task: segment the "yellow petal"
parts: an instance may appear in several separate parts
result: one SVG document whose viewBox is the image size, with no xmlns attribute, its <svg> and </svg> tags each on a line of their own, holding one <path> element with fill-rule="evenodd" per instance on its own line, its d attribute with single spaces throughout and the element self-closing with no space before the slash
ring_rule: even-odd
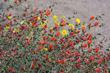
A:
<svg viewBox="0 0 110 73">
<path fill-rule="evenodd" d="M 81 23 L 79 22 L 81 22 L 79 18 L 76 18 L 76 23 L 79 24 Z"/>
<path fill-rule="evenodd" d="M 68 34 L 67 31 L 67 29 L 66 31 L 65 29 L 61 31 L 62 36 L 66 36 Z"/>
<path fill-rule="evenodd" d="M 48 51 L 48 48 L 43 48 L 44 51 Z"/>
<path fill-rule="evenodd" d="M 53 19 L 55 22 L 58 21 L 58 16 L 54 15 L 53 18 Z"/>
<path fill-rule="evenodd" d="M 41 19 L 39 15 L 38 20 L 40 20 Z"/>
<path fill-rule="evenodd" d="M 7 17 L 9 20 L 12 19 L 12 16 L 7 16 Z"/>
</svg>

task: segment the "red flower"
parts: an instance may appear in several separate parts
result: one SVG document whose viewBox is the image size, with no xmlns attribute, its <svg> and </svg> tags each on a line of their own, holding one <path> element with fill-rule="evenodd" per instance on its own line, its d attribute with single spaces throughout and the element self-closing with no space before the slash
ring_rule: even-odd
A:
<svg viewBox="0 0 110 73">
<path fill-rule="evenodd" d="M 50 16 L 51 14 L 51 10 L 50 9 L 46 9 L 46 13 L 45 11 L 46 16 Z"/>
<path fill-rule="evenodd" d="M 48 36 L 43 36 L 43 38 L 42 36 L 43 40 L 47 40 L 48 38 Z"/>
<path fill-rule="evenodd" d="M 87 38 L 86 37 L 82 37 L 80 38 L 84 41 L 86 41 Z"/>
<path fill-rule="evenodd" d="M 64 70 L 61 69 L 60 73 L 64 73 Z"/>
<path fill-rule="evenodd" d="M 15 69 L 13 67 L 9 67 L 8 70 L 10 72 L 11 72 L 15 73 Z"/>
<path fill-rule="evenodd" d="M 99 48 L 97 48 L 99 47 L 95 48 L 95 52 L 98 53 L 99 52 Z"/>
<path fill-rule="evenodd" d="M 101 59 L 100 59 L 96 62 L 99 64 L 100 64 L 104 61 Z"/>
<path fill-rule="evenodd" d="M 78 43 L 81 41 L 78 39 L 75 41 Z"/>
<path fill-rule="evenodd" d="M 42 66 L 42 64 L 39 63 L 38 66 L 40 69 Z"/>
<path fill-rule="evenodd" d="M 21 25 L 20 28 L 21 30 L 25 30 L 29 28 L 25 25 Z"/>
<path fill-rule="evenodd" d="M 47 25 L 46 25 L 42 28 L 46 29 L 47 27 Z"/>
<path fill-rule="evenodd" d="M 75 64 L 76 69 L 77 68 L 80 68 L 81 66 L 81 64 Z"/>
<path fill-rule="evenodd" d="M 84 43 L 82 45 L 83 48 L 87 48 L 88 46 L 88 44 Z"/>
<path fill-rule="evenodd" d="M 89 48 L 88 51 L 90 54 L 92 51 L 92 49 Z"/>
<path fill-rule="evenodd" d="M 89 59 L 92 61 L 94 61 L 95 57 L 94 56 L 90 56 Z"/>
<path fill-rule="evenodd" d="M 77 51 L 76 50 L 73 54 L 76 56 L 80 56 L 80 53 Z"/>
<path fill-rule="evenodd" d="M 101 64 L 104 60 L 104 58 L 98 58 L 100 59 L 96 62 L 99 64 Z"/>
<path fill-rule="evenodd" d="M 72 58 L 69 59 L 71 63 L 72 62 L 75 60 Z"/>
<path fill-rule="evenodd" d="M 81 59 L 79 57 L 76 62 L 79 63 L 81 62 Z"/>
<path fill-rule="evenodd" d="M 56 41 L 57 39 L 55 37 L 51 37 L 51 41 Z"/>
<path fill-rule="evenodd" d="M 57 63 L 62 64 L 63 64 L 67 61 L 64 59 L 62 60 L 58 60 Z"/>
<path fill-rule="evenodd" d="M 66 54 L 69 55 L 71 54 L 71 51 L 70 50 L 66 50 Z"/>
<path fill-rule="evenodd" d="M 4 0 L 4 2 L 7 2 L 7 0 Z"/>
<path fill-rule="evenodd" d="M 70 46 L 74 47 L 74 42 L 70 41 L 69 43 L 69 47 Z"/>
<path fill-rule="evenodd" d="M 94 26 L 98 26 L 99 24 L 99 22 L 97 20 L 94 24 Z"/>
<path fill-rule="evenodd" d="M 91 15 L 90 20 L 92 20 L 96 17 L 92 16 Z"/>
<path fill-rule="evenodd" d="M 70 36 L 75 36 L 75 33 L 74 32 L 70 32 Z"/>
<path fill-rule="evenodd" d="M 45 56 L 44 54 L 44 57 L 47 61 L 49 58 L 48 54 L 47 53 Z"/>
<path fill-rule="evenodd" d="M 90 63 L 89 59 L 84 59 L 84 61 L 87 65 L 88 64 Z"/>
<path fill-rule="evenodd" d="M 100 73 L 101 72 L 101 68 L 97 68 L 95 69 L 96 73 Z"/>
<path fill-rule="evenodd" d="M 34 27 L 37 27 L 38 25 L 38 23 L 32 23 L 33 28 Z"/>
<path fill-rule="evenodd" d="M 36 68 L 35 67 L 35 65 L 32 61 L 31 68 L 32 69 Z"/>
<path fill-rule="evenodd" d="M 60 32 L 56 32 L 56 36 L 60 36 Z"/>
<path fill-rule="evenodd" d="M 88 40 L 88 44 L 91 44 L 92 42 L 92 40 Z"/>
<path fill-rule="evenodd" d="M 49 46 L 49 47 L 50 52 L 53 48 L 53 44 L 50 43 Z"/>
<path fill-rule="evenodd" d="M 61 21 L 61 26 L 65 26 L 66 24 L 66 22 L 63 18 Z"/>
<path fill-rule="evenodd" d="M 44 45 L 45 43 L 45 41 L 44 40 L 40 40 L 39 43 L 40 44 Z"/>
<path fill-rule="evenodd" d="M 2 26 L 0 26 L 0 31 L 2 31 Z"/>
<path fill-rule="evenodd" d="M 90 33 L 87 37 L 88 40 L 92 40 L 92 35 Z"/>
<path fill-rule="evenodd" d="M 30 39 L 26 38 L 26 44 L 30 45 L 29 44 L 31 43 Z"/>
</svg>

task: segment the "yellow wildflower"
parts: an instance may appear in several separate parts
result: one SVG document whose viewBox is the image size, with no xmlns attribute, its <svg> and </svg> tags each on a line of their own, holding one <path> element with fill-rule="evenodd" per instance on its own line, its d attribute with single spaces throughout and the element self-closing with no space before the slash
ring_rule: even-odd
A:
<svg viewBox="0 0 110 73">
<path fill-rule="evenodd" d="M 18 28 L 14 28 L 13 33 L 18 32 L 21 30 Z"/>
<path fill-rule="evenodd" d="M 12 19 L 12 16 L 7 16 L 7 17 L 9 20 Z"/>
<path fill-rule="evenodd" d="M 58 22 L 53 23 L 56 25 L 54 26 L 59 26 L 61 24 Z"/>
<path fill-rule="evenodd" d="M 40 27 L 43 28 L 45 28 L 43 27 L 47 24 L 41 23 Z"/>
<path fill-rule="evenodd" d="M 7 24 L 5 28 L 8 30 L 10 27 L 9 23 L 8 26 Z"/>
<path fill-rule="evenodd" d="M 76 23 L 79 24 L 81 23 L 79 22 L 81 22 L 79 18 L 76 18 Z"/>
<path fill-rule="evenodd" d="M 48 48 L 43 48 L 44 51 L 48 51 Z"/>
<path fill-rule="evenodd" d="M 68 34 L 67 31 L 67 29 L 66 31 L 65 29 L 61 31 L 62 36 L 66 36 Z"/>
<path fill-rule="evenodd" d="M 54 15 L 53 18 L 54 22 L 57 22 L 58 20 L 58 16 Z"/>
<path fill-rule="evenodd" d="M 37 18 L 39 21 L 41 19 L 39 15 Z"/>
<path fill-rule="evenodd" d="M 65 18 L 67 17 L 63 16 L 60 18 L 67 19 Z"/>
<path fill-rule="evenodd" d="M 74 24 L 69 23 L 71 24 L 68 25 L 73 31 L 75 27 L 74 28 Z"/>
</svg>

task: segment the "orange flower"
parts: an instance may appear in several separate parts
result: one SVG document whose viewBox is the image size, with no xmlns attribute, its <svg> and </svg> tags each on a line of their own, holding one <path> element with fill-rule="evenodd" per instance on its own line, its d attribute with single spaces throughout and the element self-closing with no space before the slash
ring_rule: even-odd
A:
<svg viewBox="0 0 110 73">
<path fill-rule="evenodd" d="M 60 64 L 64 64 L 66 61 L 66 59 L 62 59 L 64 60 L 58 60 L 57 63 Z"/>
<path fill-rule="evenodd" d="M 46 16 L 50 16 L 51 14 L 51 10 L 50 9 L 46 9 L 46 13 L 45 11 Z"/>
<path fill-rule="evenodd" d="M 52 50 L 53 48 L 53 44 L 50 43 L 49 45 L 49 49 Z"/>
<path fill-rule="evenodd" d="M 82 27 L 82 31 L 85 31 L 86 29 L 86 27 L 83 23 Z"/>
<path fill-rule="evenodd" d="M 90 20 L 92 20 L 96 17 L 92 16 L 91 15 Z"/>
</svg>

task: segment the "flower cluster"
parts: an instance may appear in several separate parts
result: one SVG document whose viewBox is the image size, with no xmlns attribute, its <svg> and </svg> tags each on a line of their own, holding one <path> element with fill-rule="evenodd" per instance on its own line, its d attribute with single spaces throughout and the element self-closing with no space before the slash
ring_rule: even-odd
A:
<svg viewBox="0 0 110 73">
<path fill-rule="evenodd" d="M 77 72 L 84 73 L 107 73 L 109 72 L 108 63 L 110 59 L 110 52 L 108 51 L 104 51 L 104 49 L 98 45 L 94 44 L 96 37 L 90 32 L 92 28 L 97 28 L 101 26 L 100 22 L 93 16 L 90 17 L 89 22 L 89 23 L 82 22 L 79 18 L 72 18 L 75 19 L 75 23 L 71 22 L 71 23 L 64 17 L 59 17 L 55 15 L 53 15 L 51 10 L 52 9 L 48 8 L 44 10 L 39 10 L 37 14 L 26 19 L 22 20 L 19 23 L 17 19 L 18 18 L 14 18 L 10 15 L 6 15 L 6 18 L 9 22 L 4 25 L 0 25 L 0 72 L 3 73 L 11 72 L 16 73 L 42 73 L 79 73 Z M 48 23 L 50 22 L 49 18 L 53 19 L 53 24 Z M 12 21 L 18 23 L 15 25 L 13 25 Z"/>
</svg>

